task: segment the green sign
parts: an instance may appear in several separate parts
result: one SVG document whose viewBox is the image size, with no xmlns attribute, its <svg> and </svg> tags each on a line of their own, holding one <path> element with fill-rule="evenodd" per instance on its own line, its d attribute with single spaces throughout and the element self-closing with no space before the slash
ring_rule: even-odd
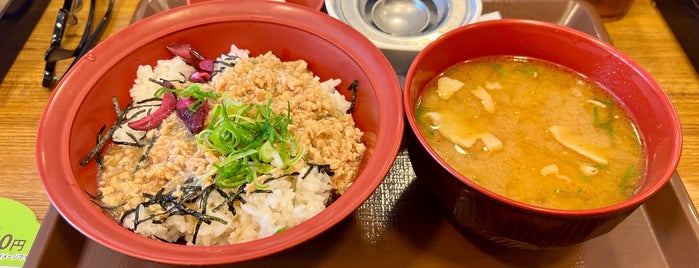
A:
<svg viewBox="0 0 699 268">
<path fill-rule="evenodd" d="M 0 197 L 0 266 L 13 266 L 22 267 L 32 246 L 40 225 L 32 211 L 23 204 L 11 199 Z"/>
</svg>

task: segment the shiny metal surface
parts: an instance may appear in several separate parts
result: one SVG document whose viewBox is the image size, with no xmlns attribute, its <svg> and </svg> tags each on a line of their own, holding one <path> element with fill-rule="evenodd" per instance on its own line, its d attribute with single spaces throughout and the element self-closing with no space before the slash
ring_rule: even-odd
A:
<svg viewBox="0 0 699 268">
<path fill-rule="evenodd" d="M 384 49 L 401 50 L 418 50 L 423 47 L 428 43 L 447 31 L 459 26 L 476 21 L 481 12 L 481 0 L 437 0 L 424 2 L 430 13 L 430 20 L 427 26 L 419 35 L 409 36 L 395 36 L 387 33 L 376 27 L 371 18 L 371 10 L 377 0 L 355 0 L 331 1 L 327 0 L 325 6 L 329 15 L 335 17 L 348 24 L 359 31 L 366 36 L 380 48 Z"/>
<path fill-rule="evenodd" d="M 431 14 L 426 6 L 422 1 L 416 0 L 378 0 L 373 6 L 371 10 L 371 16 L 374 23 L 378 28 L 387 33 L 398 36 L 410 36 L 418 34 L 427 27 L 430 21 Z"/>
<path fill-rule="evenodd" d="M 448 31 L 460 26 L 477 21 L 480 17 L 483 7 L 483 0 L 421 0 L 430 12 L 430 19 L 428 24 L 419 34 L 408 36 L 398 36 L 387 33 L 379 29 L 372 20 L 371 11 L 377 0 L 325 0 L 325 7 L 328 14 L 350 25 L 371 40 L 386 56 L 398 75 L 404 75 L 418 52 L 429 43 Z"/>
</svg>

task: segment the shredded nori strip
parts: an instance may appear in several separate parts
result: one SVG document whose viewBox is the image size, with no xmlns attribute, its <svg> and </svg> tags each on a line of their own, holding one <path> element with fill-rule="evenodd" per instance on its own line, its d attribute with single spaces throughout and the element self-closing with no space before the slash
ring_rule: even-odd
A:
<svg viewBox="0 0 699 268">
<path fill-rule="evenodd" d="M 235 63 L 230 61 L 233 61 L 239 58 L 238 56 L 234 55 L 226 54 L 224 60 L 218 60 L 214 62 L 217 63 L 218 63 L 227 67 L 234 67 L 235 65 Z"/>
<path fill-rule="evenodd" d="M 129 146 L 140 147 L 138 148 L 145 146 L 140 143 L 140 139 L 138 138 L 130 132 L 124 132 L 129 137 L 131 141 L 125 141 L 111 140 L 115 144 Z M 119 128 L 124 123 L 132 120 L 142 113 L 147 112 L 144 110 L 139 110 L 133 114 L 129 116 L 124 120 L 120 122 L 115 122 L 113 127 L 117 126 L 115 130 Z M 138 106 L 138 107 L 131 105 L 128 110 L 124 110 L 125 114 L 135 109 L 139 109 L 143 106 Z M 98 136 L 98 138 L 101 134 L 101 130 Z M 118 104 L 117 106 L 117 112 L 118 110 Z"/>
<path fill-rule="evenodd" d="M 112 103 L 115 110 L 115 114 L 119 115 L 120 114 L 128 110 L 125 106 L 124 110 L 121 110 L 117 99 L 114 97 L 112 97 Z M 132 102 L 128 103 L 131 104 Z"/>
<path fill-rule="evenodd" d="M 141 146 L 138 147 L 142 147 L 143 145 L 139 143 L 140 139 L 136 138 L 134 134 L 130 132 L 126 132 L 127 136 L 129 136 L 133 142 Z"/>
<path fill-rule="evenodd" d="M 244 184 L 239 186 L 237 190 L 236 191 L 230 195 L 226 195 L 225 193 L 222 194 L 223 191 L 218 188 L 217 189 L 222 196 L 223 196 L 225 200 L 220 204 L 212 209 L 213 213 L 219 210 L 223 205 L 228 205 L 229 211 L 233 214 L 231 215 L 236 215 L 236 211 L 234 205 L 234 201 L 238 200 L 240 202 L 245 205 L 246 201 L 242 198 L 241 194 L 245 192 L 245 188 L 247 185 L 247 183 Z"/>
<path fill-rule="evenodd" d="M 331 169 L 330 165 L 328 164 L 322 164 L 324 165 L 319 164 L 307 163 L 311 168 L 307 169 L 305 173 L 301 177 L 301 179 L 305 179 L 310 173 L 313 167 L 316 167 L 319 172 L 324 173 L 330 176 L 332 176 L 335 174 L 334 173 Z"/>
<path fill-rule="evenodd" d="M 92 200 L 101 201 L 102 197 L 102 195 L 99 191 L 96 195 L 94 195 L 85 190 L 83 190 L 86 195 L 92 199 Z"/>
<path fill-rule="evenodd" d="M 278 179 L 285 178 L 283 177 L 297 176 L 301 173 L 297 172 L 293 172 L 291 173 L 285 174 L 278 177 L 270 177 L 264 180 L 263 183 L 264 184 L 265 184 L 271 181 Z M 307 176 L 309 171 L 307 171 L 306 176 Z M 310 168 L 309 169 L 310 171 Z"/>
<path fill-rule="evenodd" d="M 252 192 L 255 193 L 273 193 L 273 191 L 271 190 L 266 190 L 256 189 Z"/>
<path fill-rule="evenodd" d="M 145 222 L 150 221 L 154 224 L 162 224 L 169 216 L 176 215 L 189 215 L 196 219 L 195 229 L 192 240 L 192 244 L 196 244 L 199 231 L 203 223 L 210 224 L 215 221 L 225 224 L 229 223 L 221 218 L 207 214 L 208 200 L 209 195 L 214 191 L 220 194 L 225 200 L 210 210 L 214 213 L 226 206 L 233 216 L 237 214 L 234 204 L 235 200 L 243 204 L 247 203 L 242 196 L 248 183 L 240 185 L 235 192 L 228 193 L 214 184 L 211 184 L 204 188 L 200 185 L 194 184 L 198 181 L 196 177 L 189 177 L 179 189 L 182 193 L 181 197 L 176 197 L 172 192 L 165 194 L 165 188 L 161 188 L 156 194 L 142 193 L 147 200 L 141 203 L 133 209 L 124 212 L 120 220 L 123 226 L 126 217 L 133 213 L 134 217 L 132 230 L 136 230 L 139 224 Z M 293 172 L 276 177 L 266 178 L 265 183 L 277 179 L 293 176 L 298 176 L 302 179 L 309 175 L 311 170 L 315 168 L 320 172 L 331 176 L 335 173 L 331 171 L 329 164 L 320 164 L 306 163 L 310 166 L 305 173 Z M 139 214 L 140 208 L 147 208 L 153 205 L 159 206 L 162 212 L 149 215 L 148 217 L 142 218 Z M 185 203 L 194 203 L 198 201 L 198 206 L 202 211 L 197 211 L 186 206 Z M 256 189 L 251 193 L 273 193 L 273 190 L 264 190 Z M 113 207 L 100 206 L 109 211 L 126 204 Z M 337 197 L 333 195 L 326 205 L 333 202 Z M 95 196 L 90 195 L 95 200 L 100 200 L 101 196 Z M 162 238 L 156 237 L 154 238 L 165 241 Z"/>
<path fill-rule="evenodd" d="M 164 188 L 162 188 L 155 194 L 145 193 L 142 195 L 148 199 L 129 211 L 125 212 L 120 220 L 123 225 L 125 219 L 127 215 L 134 213 L 134 225 L 133 230 L 135 230 L 139 224 L 150 220 L 151 221 L 157 224 L 164 222 L 165 219 L 157 219 L 162 216 L 177 215 L 190 215 L 198 220 L 197 227 L 202 223 L 211 224 L 214 220 L 223 224 L 227 224 L 228 222 L 220 218 L 206 214 L 206 203 L 208 198 L 208 194 L 215 189 L 215 185 L 213 184 L 205 188 L 202 192 L 200 202 L 203 202 L 199 206 L 203 208 L 201 212 L 191 209 L 185 206 L 182 201 L 177 201 L 178 198 L 172 195 L 172 193 L 164 194 Z M 153 214 L 148 217 L 141 219 L 139 213 L 139 207 L 147 208 L 153 205 L 158 205 L 164 212 Z M 198 227 L 195 233 L 195 239 L 198 231 Z"/>
<path fill-rule="evenodd" d="M 98 150 L 95 154 L 94 158 L 97 165 L 98 170 L 101 171 L 104 169 L 103 159 L 101 154 Z M 102 134 L 107 126 L 103 125 L 98 132 L 98 134 L 96 138 L 96 143 L 98 143 L 100 142 L 99 138 Z"/>
<path fill-rule="evenodd" d="M 185 184 L 189 184 L 194 183 L 197 179 L 196 177 L 192 176 L 188 177 L 184 182 Z"/>
<path fill-rule="evenodd" d="M 349 110 L 348 108 L 348 113 L 352 114 L 355 106 L 358 89 L 358 85 L 359 81 L 358 80 L 354 80 L 348 87 L 347 90 L 351 90 L 352 91 L 351 104 Z"/>
<path fill-rule="evenodd" d="M 86 191 L 83 192 L 90 197 L 91 202 L 101 208 L 113 214 L 114 210 L 126 204 L 126 202 L 123 203 L 118 205 L 112 206 L 108 206 L 104 205 L 101 201 L 102 197 L 101 192 L 96 195 L 94 195 Z"/>
<path fill-rule="evenodd" d="M 160 78 L 160 80 L 157 80 L 153 78 L 149 78 L 149 81 L 159 85 L 162 87 L 170 89 L 174 89 L 176 88 L 174 84 L 172 84 L 172 82 L 185 83 L 187 78 L 187 76 L 180 72 L 179 74 L 183 77 L 183 80 L 178 80 L 174 79 L 172 80 L 168 80 Z"/>
<path fill-rule="evenodd" d="M 93 148 L 80 162 L 80 166 L 84 166 L 94 157 L 98 154 L 102 148 L 107 142 L 111 137 L 114 132 L 124 123 L 127 122 L 126 114 L 131 108 L 134 102 L 129 102 L 123 110 L 119 108 L 117 100 L 113 96 L 113 101 L 115 108 L 117 112 L 117 118 L 115 122 L 112 126 L 104 135 L 98 134 L 97 140 L 97 144 Z"/>
<path fill-rule="evenodd" d="M 147 159 L 148 159 L 150 151 L 153 147 L 159 136 L 156 131 L 156 133 L 152 139 L 145 145 L 146 147 L 143 154 L 142 153 L 141 157 L 137 163 L 135 169 L 134 168 L 134 173 L 140 170 L 141 166 L 142 163 Z"/>
<path fill-rule="evenodd" d="M 215 70 L 214 70 L 213 74 L 212 72 L 211 78 L 215 77 L 217 74 L 221 73 L 226 69 L 223 67 Z"/>
<path fill-rule="evenodd" d="M 158 235 L 153 235 L 153 237 L 162 242 L 170 243 L 170 242 L 164 239 L 157 236 Z"/>
<path fill-rule="evenodd" d="M 200 207 L 202 208 L 202 212 L 201 213 L 202 217 L 197 217 L 195 216 L 198 220 L 196 224 L 195 229 L 193 236 L 192 243 L 196 245 L 196 242 L 198 235 L 202 222 L 209 224 L 211 223 L 211 220 L 204 217 L 202 216 L 208 216 L 208 215 L 205 214 L 207 209 L 208 197 L 211 192 L 216 188 L 216 184 L 212 184 L 208 186 L 202 191 L 202 195 L 200 201 Z M 221 219 L 222 223 L 227 224 L 227 222 Z M 214 218 L 213 216 L 209 216 L 210 217 Z"/>
<path fill-rule="evenodd" d="M 180 187 L 180 189 L 183 193 L 182 200 L 184 202 L 193 202 L 200 196 L 201 196 L 203 189 L 201 186 L 197 185 L 187 185 Z"/>
<path fill-rule="evenodd" d="M 169 81 L 164 80 L 162 79 L 159 81 L 153 78 L 149 78 L 149 82 L 150 81 L 159 85 L 162 87 L 169 88 L 175 88 L 175 86 Z"/>
<path fill-rule="evenodd" d="M 226 67 L 221 67 L 217 69 L 212 73 L 211 78 L 212 78 L 218 74 L 223 72 L 226 68 L 227 67 L 233 67 L 235 66 L 235 62 L 231 62 L 239 58 L 238 56 L 228 54 L 226 55 L 225 55 L 223 60 L 218 60 L 214 62 L 222 65 Z"/>
<path fill-rule="evenodd" d="M 162 101 L 162 98 L 160 97 L 154 97 L 146 99 L 136 102 L 136 104 L 140 105 L 148 103 L 152 102 L 161 101 Z M 149 106 L 158 106 L 161 104 L 154 104 L 152 105 L 146 105 Z M 140 107 L 142 106 L 138 106 Z"/>
<path fill-rule="evenodd" d="M 114 144 L 126 146 L 138 147 L 141 148 L 145 146 L 139 143 L 133 142 L 115 141 L 113 141 Z"/>
</svg>

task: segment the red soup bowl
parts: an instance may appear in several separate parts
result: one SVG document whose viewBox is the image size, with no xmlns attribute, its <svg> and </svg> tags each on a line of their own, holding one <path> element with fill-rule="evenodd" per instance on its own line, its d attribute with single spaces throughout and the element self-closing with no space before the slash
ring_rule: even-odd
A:
<svg viewBox="0 0 699 268">
<path fill-rule="evenodd" d="M 324 0 L 259 0 L 262 1 L 273 1 L 290 3 L 299 5 L 303 6 L 317 10 L 321 10 L 323 8 L 324 4 Z M 203 2 L 214 1 L 218 1 L 216 0 L 186 0 L 187 4 L 194 4 Z M 239 1 L 237 0 L 220 0 L 223 1 Z"/>
<path fill-rule="evenodd" d="M 570 246 L 607 233 L 614 228 L 644 202 L 665 185 L 675 170 L 679 160 L 682 142 L 680 125 L 675 111 L 666 94 L 654 79 L 636 63 L 616 48 L 590 35 L 562 26 L 544 22 L 513 19 L 505 19 L 471 24 L 451 31 L 437 39 L 420 52 L 410 67 L 405 80 L 403 102 L 410 129 L 407 133 L 410 157 L 417 175 L 451 215 L 457 225 L 470 232 L 489 240 L 508 246 L 535 249 L 553 248 Z M 602 85 L 627 110 L 636 126 L 645 149 L 646 162 L 642 182 L 634 196 L 623 202 L 601 208 L 581 210 L 565 210 L 540 207 L 516 201 L 482 187 L 460 174 L 448 164 L 428 145 L 415 120 L 417 103 L 426 83 L 454 64 L 478 57 L 504 55 L 530 57 L 552 62 L 569 68 Z"/>
<path fill-rule="evenodd" d="M 44 188 L 54 206 L 69 223 L 89 238 L 113 250 L 134 257 L 161 263 L 192 265 L 222 264 L 244 261 L 272 254 L 297 245 L 322 233 L 348 216 L 370 196 L 390 169 L 400 147 L 404 126 L 400 84 L 389 62 L 369 40 L 347 25 L 318 11 L 292 4 L 283 4 L 266 1 L 241 1 L 203 3 L 177 8 L 144 19 L 116 33 L 98 45 L 76 64 L 59 83 L 46 107 L 39 124 L 36 145 L 37 166 Z M 322 79 L 338 78 L 343 81 L 338 87 L 349 101 L 352 97 L 352 90 L 346 90 L 354 80 L 358 81 L 353 117 L 358 127 L 364 132 L 362 137 L 367 149 L 362 159 L 354 183 L 337 199 L 317 215 L 302 223 L 272 236 L 238 244 L 215 246 L 188 246 L 146 238 L 124 228 L 101 208 L 93 203 L 89 195 L 97 195 L 98 169 L 94 160 L 83 166 L 79 163 L 95 145 L 101 126 L 112 126 L 116 118 L 112 98 L 116 98 L 122 107 L 130 101 L 129 91 L 136 77 L 137 66 L 146 64 L 155 65 L 158 59 L 169 59 L 174 57 L 165 47 L 175 42 L 189 43 L 205 55 L 215 57 L 228 52 L 231 44 L 250 50 L 250 55 L 254 56 L 271 51 L 284 61 L 304 59 L 313 73 Z"/>
</svg>

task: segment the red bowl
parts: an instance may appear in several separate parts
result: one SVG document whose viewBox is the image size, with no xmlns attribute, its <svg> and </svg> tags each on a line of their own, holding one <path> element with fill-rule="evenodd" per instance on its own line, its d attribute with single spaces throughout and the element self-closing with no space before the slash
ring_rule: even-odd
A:
<svg viewBox="0 0 699 268">
<path fill-rule="evenodd" d="M 244 261 L 278 252 L 308 240 L 328 229 L 349 215 L 370 196 L 390 169 L 400 147 L 404 126 L 400 84 L 388 61 L 369 40 L 347 25 L 318 11 L 295 5 L 253 1 L 210 2 L 173 9 L 147 18 L 117 33 L 98 45 L 77 63 L 57 86 L 43 113 L 38 129 L 36 144 L 36 156 L 39 173 L 46 192 L 56 208 L 68 222 L 86 236 L 111 249 L 135 257 L 163 263 L 195 265 L 218 264 Z M 310 70 L 323 79 L 338 78 L 342 80 L 341 88 L 347 88 L 354 79 L 360 82 L 353 115 L 358 127 L 363 130 L 367 149 L 360 165 L 360 171 L 353 185 L 338 199 L 318 215 L 301 224 L 273 236 L 244 243 L 224 246 L 189 246 L 167 243 L 140 236 L 122 227 L 92 202 L 86 193 L 95 194 L 97 190 L 97 168 L 93 161 L 83 168 L 78 162 L 94 147 L 98 132 L 103 125 L 111 126 L 115 119 L 112 97 L 116 97 L 122 106 L 130 100 L 129 91 L 136 76 L 137 66 L 173 57 L 164 47 L 174 42 L 189 42 L 206 55 L 217 55 L 228 50 L 233 42 L 239 47 L 249 49 L 252 56 L 272 50 L 283 61 L 305 59 Z M 350 99 L 352 91 L 341 90 Z"/>
<path fill-rule="evenodd" d="M 457 224 L 476 234 L 504 245 L 535 249 L 570 246 L 609 232 L 646 200 L 657 192 L 669 179 L 677 166 L 681 152 L 682 139 L 679 121 L 671 102 L 656 81 L 636 63 L 616 48 L 590 35 L 559 25 L 544 22 L 513 19 L 504 19 L 467 25 L 447 33 L 429 45 L 418 54 L 407 73 L 403 101 L 410 130 L 409 154 L 417 174 L 452 215 Z M 629 113 L 637 127 L 647 151 L 646 171 L 640 189 L 633 197 L 621 203 L 602 208 L 585 210 L 563 210 L 544 208 L 515 201 L 483 188 L 460 174 L 440 158 L 428 145 L 418 129 L 415 119 L 416 102 L 427 82 L 453 64 L 477 57 L 493 55 L 511 55 L 531 57 L 549 61 L 568 67 L 605 86 Z"/>
<path fill-rule="evenodd" d="M 317 10 L 321 10 L 324 5 L 324 0 L 283 0 L 286 2 L 308 7 Z M 214 1 L 218 1 L 216 0 L 186 0 L 187 4 L 194 4 L 203 2 Z M 220 0 L 223 1 L 240 1 L 238 0 Z M 273 0 L 264 0 L 267 1 L 275 1 Z"/>
</svg>

